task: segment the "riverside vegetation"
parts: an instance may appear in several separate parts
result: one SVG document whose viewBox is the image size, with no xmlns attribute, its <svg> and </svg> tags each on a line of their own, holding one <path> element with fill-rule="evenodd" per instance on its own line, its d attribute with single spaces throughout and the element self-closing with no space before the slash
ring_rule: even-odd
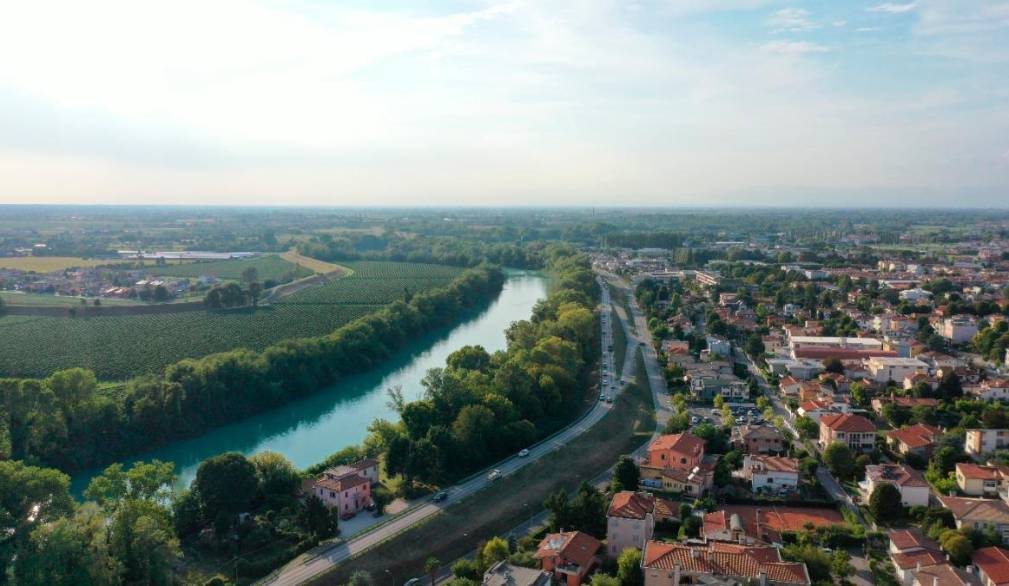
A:
<svg viewBox="0 0 1009 586">
<path fill-rule="evenodd" d="M 550 432 L 576 416 L 598 342 L 593 311 L 598 291 L 586 258 L 563 246 L 549 246 L 542 254 L 553 281 L 549 298 L 538 304 L 529 320 L 515 322 L 507 331 L 508 349 L 490 355 L 478 347 L 466 347 L 450 355 L 444 368 L 428 373 L 424 399 L 398 405 L 403 422 L 376 422 L 368 439 L 360 446 L 344 450 L 313 469 L 298 473 L 279 453 L 261 453 L 250 458 L 231 452 L 203 461 L 191 489 L 176 493 L 171 463 L 139 463 L 127 470 L 116 463 L 91 481 L 82 504 L 69 496 L 69 478 L 61 472 L 16 461 L 0 461 L 0 507 L 15 526 L 0 555 L 4 575 L 22 584 L 204 583 L 215 572 L 247 578 L 261 575 L 338 530 L 338 520 L 313 497 L 302 502 L 297 498 L 302 479 L 319 468 L 365 454 L 380 457 L 388 475 L 400 475 L 406 480 L 439 483 L 470 473 L 507 451 Z M 500 270 L 483 268 L 467 272 L 445 290 L 418 295 L 325 338 L 290 342 L 280 354 L 237 353 L 227 360 L 190 361 L 179 371 L 132 382 L 132 394 L 144 388 L 225 392 L 225 384 L 251 384 L 242 394 L 278 387 L 301 393 L 309 372 L 326 372 L 321 360 L 362 360 L 382 356 L 408 329 L 393 337 L 393 326 L 408 323 L 419 329 L 427 319 L 445 319 L 453 305 L 500 284 Z M 5 389 L 52 396 L 62 417 L 73 416 L 112 408 L 111 397 L 95 405 L 94 378 L 77 368 L 39 381 L 7 381 Z M 216 393 L 208 406 L 236 400 Z M 260 382 L 239 367 L 252 368 Z"/>
</svg>

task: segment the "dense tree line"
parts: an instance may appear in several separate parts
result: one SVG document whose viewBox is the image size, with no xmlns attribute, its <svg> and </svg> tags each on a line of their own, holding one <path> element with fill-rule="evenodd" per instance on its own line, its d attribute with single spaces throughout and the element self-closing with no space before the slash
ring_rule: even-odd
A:
<svg viewBox="0 0 1009 586">
<path fill-rule="evenodd" d="M 514 268 L 542 268 L 541 247 L 512 242 L 487 242 L 472 234 L 465 238 L 423 236 L 406 237 L 392 233 L 379 236 L 371 234 L 349 233 L 338 237 L 327 235 L 316 236 L 298 245 L 299 252 L 304 255 L 328 261 L 381 260 L 442 264 L 471 267 L 487 262 Z"/>
<path fill-rule="evenodd" d="M 370 442 L 384 452 L 387 473 L 404 475 L 408 480 L 441 483 L 461 476 L 503 456 L 518 451 L 571 419 L 584 397 L 585 381 L 596 350 L 596 333 L 594 309 L 597 286 L 587 258 L 559 245 L 548 250 L 548 268 L 554 279 L 549 297 L 535 306 L 531 320 L 515 322 L 507 331 L 508 349 L 490 355 L 480 346 L 464 347 L 450 356 L 445 367 L 430 370 L 423 380 L 425 394 L 421 400 L 405 403 L 393 392 L 393 402 L 402 420 L 398 423 L 376 422 Z"/>
<path fill-rule="evenodd" d="M 409 302 L 399 301 L 348 324 L 326 336 L 282 341 L 260 352 L 241 349 L 182 361 L 168 367 L 163 374 L 134 378 L 118 389 L 100 390 L 93 373 L 79 368 L 60 371 L 43 380 L 23 379 L 0 379 L 0 454 L 8 458 L 49 465 L 72 471 L 135 453 L 180 438 L 196 435 L 214 426 L 240 419 L 318 390 L 349 374 L 362 372 L 383 361 L 413 336 L 450 323 L 463 312 L 485 302 L 500 290 L 505 275 L 497 268 L 487 265 L 466 271 L 446 287 L 413 295 Z"/>
</svg>

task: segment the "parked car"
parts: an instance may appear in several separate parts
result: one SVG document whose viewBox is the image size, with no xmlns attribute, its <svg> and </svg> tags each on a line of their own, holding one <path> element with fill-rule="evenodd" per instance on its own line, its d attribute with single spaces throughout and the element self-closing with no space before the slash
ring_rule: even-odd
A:
<svg viewBox="0 0 1009 586">
<path fill-rule="evenodd" d="M 448 497 L 448 493 L 445 491 L 440 491 L 432 497 L 432 502 L 440 502 L 445 501 Z"/>
<path fill-rule="evenodd" d="M 528 449 L 523 449 L 518 452 L 518 456 L 523 458 L 528 456 L 530 452 L 529 451 Z"/>
<path fill-rule="evenodd" d="M 600 401 L 604 401 L 605 399 L 605 394 L 600 394 L 599 399 Z"/>
<path fill-rule="evenodd" d="M 502 477 L 502 473 L 500 469 L 494 469 L 487 476 L 488 480 L 493 481 L 497 481 Z"/>
</svg>

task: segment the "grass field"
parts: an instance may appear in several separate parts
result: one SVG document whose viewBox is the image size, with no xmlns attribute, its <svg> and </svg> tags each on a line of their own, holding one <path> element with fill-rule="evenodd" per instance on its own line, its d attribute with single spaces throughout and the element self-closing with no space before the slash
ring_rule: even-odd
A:
<svg viewBox="0 0 1009 586">
<path fill-rule="evenodd" d="M 611 325 L 613 332 L 613 340 L 614 366 L 617 376 L 622 376 L 622 371 L 626 357 L 628 341 L 623 325 L 623 320 L 621 320 L 614 305 L 612 312 Z"/>
<path fill-rule="evenodd" d="M 656 425 L 650 392 L 644 387 L 633 385 L 616 400 L 614 409 L 590 430 L 548 457 L 533 463 L 493 484 L 488 488 L 433 517 L 428 522 L 409 530 L 339 566 L 332 572 L 313 582 L 313 586 L 346 584 L 352 572 L 363 570 L 377 577 L 385 576 L 387 571 L 398 578 L 400 583 L 413 576 L 424 576 L 424 561 L 432 555 L 447 563 L 469 553 L 477 544 L 494 536 L 506 533 L 529 518 L 530 513 L 542 509 L 541 504 L 547 496 L 559 490 L 574 491 L 582 480 L 591 480 L 615 464 L 620 455 L 631 453 L 649 439 Z"/>
<path fill-rule="evenodd" d="M 60 296 L 45 294 L 22 293 L 7 291 L 0 291 L 0 298 L 5 303 L 14 306 L 34 306 L 77 307 L 81 305 L 81 298 L 73 296 Z M 112 298 L 100 300 L 103 305 L 133 305 L 137 303 L 136 301 Z M 93 298 L 86 298 L 87 304 L 91 305 Z"/>
<path fill-rule="evenodd" d="M 0 257 L 0 269 L 8 269 L 26 271 L 33 271 L 41 273 L 49 272 L 72 268 L 92 267 L 102 265 L 108 265 L 123 262 L 116 259 L 86 259 L 75 257 L 51 257 L 27 256 L 25 257 Z"/>
<path fill-rule="evenodd" d="M 233 280 L 240 280 L 243 271 L 249 268 L 256 268 L 260 281 L 272 280 L 276 281 L 285 280 L 289 276 L 295 279 L 311 275 L 313 271 L 311 267 L 299 266 L 284 259 L 277 255 L 265 255 L 253 258 L 203 262 L 195 262 L 179 265 L 155 266 L 148 269 L 151 274 L 175 277 L 193 278 L 205 275 L 215 276 L 220 279 Z"/>
<path fill-rule="evenodd" d="M 447 284 L 461 269 L 419 264 L 384 262 L 348 263 L 354 274 L 294 294 L 280 303 L 253 311 L 210 312 L 198 311 L 166 314 L 92 317 L 87 318 L 0 316 L 0 376 L 45 376 L 57 369 L 78 366 L 93 369 L 102 380 L 121 380 L 139 374 L 157 371 L 178 360 L 241 347 L 258 350 L 283 339 L 323 335 L 390 302 L 403 298 L 405 288 L 414 293 Z"/>
</svg>

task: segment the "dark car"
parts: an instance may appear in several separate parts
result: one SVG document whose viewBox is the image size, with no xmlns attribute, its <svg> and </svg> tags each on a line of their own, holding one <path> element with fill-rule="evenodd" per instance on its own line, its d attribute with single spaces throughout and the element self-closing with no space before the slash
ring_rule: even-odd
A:
<svg viewBox="0 0 1009 586">
<path fill-rule="evenodd" d="M 440 502 L 445 501 L 448 497 L 448 493 L 445 491 L 440 491 L 433 496 L 432 501 L 435 502 Z"/>
</svg>

